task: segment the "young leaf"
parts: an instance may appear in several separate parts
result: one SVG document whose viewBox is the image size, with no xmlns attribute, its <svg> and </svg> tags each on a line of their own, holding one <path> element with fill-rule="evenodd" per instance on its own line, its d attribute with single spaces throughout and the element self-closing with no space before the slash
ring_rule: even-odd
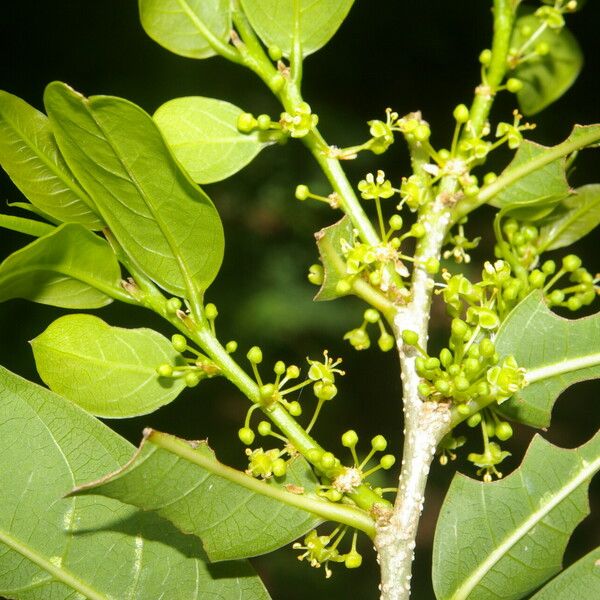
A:
<svg viewBox="0 0 600 600">
<path fill-rule="evenodd" d="M 562 96 L 573 84 L 580 72 L 583 64 L 583 54 L 575 37 L 565 28 L 557 31 L 546 28 L 536 39 L 535 44 L 548 44 L 549 52 L 543 56 L 535 56 L 528 60 L 521 62 L 513 71 L 515 77 L 523 83 L 523 87 L 517 92 L 517 98 L 522 112 L 526 115 L 532 115 L 541 111 Z M 540 19 L 533 15 L 525 15 L 518 19 L 515 26 L 511 47 L 520 48 L 526 40 L 521 33 L 525 28 L 535 32 L 541 24 Z"/>
<path fill-rule="evenodd" d="M 10 215 L 0 214 L 0 227 L 35 237 L 41 237 L 54 231 L 55 227 L 47 223 L 41 221 Z"/>
<path fill-rule="evenodd" d="M 138 0 L 138 4 L 141 22 L 144 29 L 151 38 L 164 47 L 174 53 L 191 58 L 202 59 L 216 54 L 211 45 L 211 39 L 216 39 L 224 43 L 228 41 L 231 29 L 231 19 L 230 0 Z"/>
<path fill-rule="evenodd" d="M 564 142 L 553 147 L 547 147 L 528 141 L 522 143 L 510 164 L 494 182 L 483 188 L 478 200 L 488 202 L 495 207 L 504 208 L 514 204 L 522 207 L 530 203 L 535 204 L 539 210 L 539 200 L 546 197 L 551 204 L 569 195 L 569 189 L 565 172 L 565 157 L 580 149 L 596 144 L 600 138 L 600 125 L 580 126 L 576 125 L 570 135 Z"/>
<path fill-rule="evenodd" d="M 23 298 L 45 304 L 67 308 L 98 308 L 111 303 L 113 297 L 127 297 L 120 286 L 121 274 L 120 267 L 112 250 L 105 240 L 87 230 L 80 224 L 64 224 L 7 257 L 0 265 L 0 302 L 14 298 Z"/>
<path fill-rule="evenodd" d="M 561 392 L 574 383 L 600 377 L 600 314 L 575 320 L 561 318 L 549 310 L 539 292 L 534 292 L 525 298 L 509 315 L 502 325 L 495 341 L 497 350 L 500 356 L 512 354 L 520 367 L 526 368 L 526 379 L 529 384 L 500 406 L 499 410 L 508 417 L 531 426 L 541 428 L 549 425 L 553 406 Z"/>
<path fill-rule="evenodd" d="M 269 597 L 262 584 L 247 563 L 239 562 L 213 566 L 207 564 L 206 555 L 196 540 L 182 534 L 164 520 L 108 498 L 64 498 L 65 493 L 77 485 L 123 465 L 133 449 L 129 443 L 91 416 L 61 397 L 0 368 L 0 448 L 2 480 L 0 499 L 0 595 L 17 600 L 45 599 L 62 600 L 85 598 L 89 600 L 179 598 L 202 600 L 209 598 L 237 598 L 265 600 Z"/>
<path fill-rule="evenodd" d="M 568 450 L 555 447 L 538 436 L 534 438 L 520 467 L 506 478 L 492 483 L 483 483 L 456 473 L 442 507 L 435 532 L 433 562 L 433 581 L 437 600 L 485 600 L 493 598 L 516 600 L 525 596 L 560 571 L 562 555 L 573 530 L 589 512 L 587 493 L 590 479 L 600 468 L 600 433 L 578 449 Z"/>
<path fill-rule="evenodd" d="M 93 230 L 101 229 L 103 225 L 101 218 L 95 213 L 92 202 L 73 177 L 61 156 L 53 136 L 47 117 L 21 99 L 4 91 L 0 91 L 0 163 L 22 193 L 37 207 L 62 222 L 75 222 Z"/>
<path fill-rule="evenodd" d="M 530 600 L 574 600 L 578 598 L 600 598 L 600 546 L 589 553 L 553 579 L 534 595 Z"/>
<path fill-rule="evenodd" d="M 85 98 L 64 84 L 55 81 L 46 88 L 44 100 L 60 148 L 72 170 L 92 197 L 112 233 L 141 271 L 170 293 L 190 298 L 205 291 L 219 271 L 224 251 L 223 229 L 217 211 L 208 196 L 193 183 L 171 154 L 155 123 L 141 108 L 123 99 L 106 96 Z"/>
<path fill-rule="evenodd" d="M 342 296 L 337 290 L 337 285 L 340 280 L 347 276 L 346 268 L 342 253 L 342 240 L 350 244 L 354 238 L 352 222 L 348 216 L 344 216 L 341 220 L 334 224 L 321 230 L 316 234 L 317 244 L 323 267 L 323 283 L 315 297 L 315 300 L 331 300 Z"/>
<path fill-rule="evenodd" d="M 158 514 L 172 522 L 180 530 L 200 537 L 211 562 L 260 555 L 285 545 L 313 528 L 324 518 L 342 519 L 349 516 L 355 526 L 363 526 L 372 531 L 373 522 L 367 514 L 360 510 L 323 501 L 314 494 L 318 481 L 302 457 L 292 459 L 285 477 L 268 483 L 219 463 L 206 442 L 191 442 L 148 429 L 139 450 L 125 467 L 99 480 L 75 489 L 74 494 L 101 494 Z"/>
<path fill-rule="evenodd" d="M 243 134 L 238 131 L 237 122 L 239 116 L 243 111 L 230 103 L 210 98 L 200 97 L 183 97 L 169 101 L 161 106 L 154 115 L 154 119 L 176 157 L 197 183 L 210 183 L 224 179 L 240 170 L 250 162 L 266 144 L 261 142 L 258 132 Z"/>
<path fill-rule="evenodd" d="M 184 362 L 180 354 L 176 352 L 168 339 L 150 329 L 127 329 L 110 326 L 100 319 L 91 315 L 79 314 L 64 316 L 56 320 L 41 334 L 31 342 L 37 369 L 42 379 L 50 388 L 94 415 L 109 418 L 119 418 L 136 416 L 152 412 L 175 399 L 186 385 L 181 377 L 176 379 L 160 377 L 155 369 L 161 364 L 180 365 Z"/>
<path fill-rule="evenodd" d="M 539 246 L 540 252 L 553 250 L 571 245 L 586 235 L 600 224 L 600 184 L 590 184 L 577 189 L 575 195 L 569 197 L 562 202 L 560 210 L 555 218 L 551 215 L 544 226 L 540 230 Z"/>
<path fill-rule="evenodd" d="M 300 16 L 299 29 L 302 54 L 306 56 L 320 49 L 331 39 L 346 17 L 355 0 L 242 0 L 242 7 L 253 27 L 266 46 L 278 46 L 286 57 L 290 55 L 293 43 L 293 33 L 295 29 L 294 8 L 295 1 L 299 2 Z"/>
</svg>

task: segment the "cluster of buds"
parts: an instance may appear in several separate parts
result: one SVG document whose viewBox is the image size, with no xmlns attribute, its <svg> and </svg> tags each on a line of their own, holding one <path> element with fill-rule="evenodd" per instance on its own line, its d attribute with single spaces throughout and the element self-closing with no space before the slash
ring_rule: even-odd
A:
<svg viewBox="0 0 600 600">
<path fill-rule="evenodd" d="M 392 349 L 395 345 L 395 338 L 386 329 L 380 314 L 377 310 L 370 308 L 365 310 L 363 317 L 363 322 L 360 327 L 352 329 L 343 336 L 357 350 L 364 350 L 370 348 L 371 342 L 367 329 L 369 324 L 374 324 L 378 325 L 379 335 L 377 342 L 381 351 L 386 352 Z"/>
</svg>

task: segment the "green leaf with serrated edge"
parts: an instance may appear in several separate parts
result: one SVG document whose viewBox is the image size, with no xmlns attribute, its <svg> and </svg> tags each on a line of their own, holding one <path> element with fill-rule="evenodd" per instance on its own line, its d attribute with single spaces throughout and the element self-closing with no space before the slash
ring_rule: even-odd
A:
<svg viewBox="0 0 600 600">
<path fill-rule="evenodd" d="M 96 230 L 103 228 L 103 222 L 94 211 L 92 202 L 73 177 L 63 159 L 56 144 L 47 117 L 21 99 L 4 91 L 0 91 L 0 163 L 18 188 L 34 205 L 62 222 L 77 222 L 90 229 Z"/>
<path fill-rule="evenodd" d="M 336 287 L 339 281 L 348 276 L 345 263 L 342 252 L 342 240 L 350 244 L 354 238 L 352 222 L 348 216 L 344 216 L 341 220 L 334 224 L 321 230 L 315 234 L 324 272 L 323 284 L 314 299 L 319 301 L 332 300 L 343 295 L 336 291 Z"/>
<path fill-rule="evenodd" d="M 63 83 L 53 82 L 46 89 L 44 100 L 60 148 L 68 164 L 93 199 L 112 233 L 138 268 L 169 293 L 187 297 L 204 292 L 216 276 L 222 262 L 224 247 L 223 230 L 219 216 L 210 199 L 185 173 L 170 152 L 158 128 L 149 115 L 135 105 L 123 99 L 106 96 L 97 96 L 86 99 Z"/>
<path fill-rule="evenodd" d="M 169 101 L 161 106 L 154 114 L 154 118 L 175 156 L 197 183 L 210 183 L 227 178 L 243 168 L 267 145 L 261 141 L 259 133 L 243 134 L 238 131 L 237 120 L 243 111 L 230 103 L 211 98 L 199 97 L 183 97 Z"/>
<path fill-rule="evenodd" d="M 259 555 L 285 545 L 311 529 L 325 518 L 352 525 L 374 535 L 373 519 L 362 510 L 321 500 L 315 493 L 318 482 L 305 460 L 299 456 L 292 459 L 285 477 L 266 482 L 224 465 L 218 461 L 206 443 L 186 441 L 170 435 L 147 429 L 140 449 L 125 467 L 95 482 L 76 488 L 74 494 L 88 493 L 105 495 L 159 514 L 173 523 L 182 531 L 200 537 L 211 561 L 218 561 Z"/>
<path fill-rule="evenodd" d="M 40 303 L 67 308 L 99 308 L 112 302 L 111 295 L 124 293 L 120 287 L 121 275 L 120 267 L 112 250 L 106 241 L 83 227 L 75 223 L 64 224 L 7 257 L 0 265 L 0 302 L 15 298 L 23 298 Z"/>
<path fill-rule="evenodd" d="M 110 326 L 96 316 L 81 314 L 63 316 L 55 321 L 41 334 L 31 342 L 38 373 L 48 387 L 94 415 L 109 418 L 131 417 L 149 413 L 174 400 L 186 386 L 182 378 L 175 379 L 159 377 L 155 369 L 161 364 L 184 365 L 181 355 L 174 350 L 169 340 L 151 329 L 127 329 Z"/>
<path fill-rule="evenodd" d="M 600 184 L 591 184 L 579 188 L 575 191 L 575 195 L 571 196 L 563 201 L 556 216 L 550 215 L 545 224 L 540 230 L 540 235 L 538 243 L 540 251 L 548 251 L 569 246 L 585 236 L 600 224 Z"/>
<path fill-rule="evenodd" d="M 187 57 L 201 59 L 215 55 L 208 38 L 212 36 L 222 42 L 228 42 L 231 30 L 231 17 L 230 0 L 138 0 L 138 4 L 141 23 L 147 34 L 155 41 L 173 53 Z"/>
<path fill-rule="evenodd" d="M 500 356 L 513 355 L 519 366 L 526 369 L 525 377 L 529 384 L 499 406 L 498 410 L 507 417 L 534 427 L 542 428 L 549 425 L 553 406 L 561 392 L 574 383 L 600 377 L 600 313 L 576 320 L 564 319 L 551 312 L 546 305 L 540 292 L 533 292 L 511 311 L 499 330 L 495 343 Z"/>
<path fill-rule="evenodd" d="M 303 56 L 311 54 L 323 47 L 334 35 L 346 17 L 355 0 L 298 0 L 300 12 L 299 30 Z M 252 26 L 266 46 L 278 46 L 286 57 L 291 53 L 295 20 L 294 15 L 294 0 L 242 0 L 242 6 Z"/>
<path fill-rule="evenodd" d="M 512 73 L 523 83 L 523 87 L 517 92 L 517 98 L 522 112 L 526 115 L 536 114 L 551 104 L 563 95 L 573 84 L 580 72 L 583 64 L 583 54 L 575 37 L 565 27 L 558 31 L 546 28 L 536 39 L 534 44 L 528 48 L 531 52 L 536 45 L 542 43 L 548 44 L 549 52 L 543 56 L 536 56 L 519 64 Z M 533 15 L 526 15 L 517 19 L 510 47 L 519 48 L 528 40 L 522 34 L 523 28 L 527 28 L 531 31 L 536 31 L 542 22 L 539 18 Z"/>
<path fill-rule="evenodd" d="M 66 400 L 46 389 L 22 379 L 0 367 L 0 471 L 2 475 L 2 492 L 0 496 L 0 595 L 17 600 L 63 600 L 79 598 L 94 600 L 145 600 L 161 598 L 178 598 L 193 600 L 242 598 L 250 600 L 266 600 L 269 596 L 249 565 L 244 562 L 209 565 L 200 544 L 191 537 L 183 535 L 165 520 L 108 498 L 64 498 L 65 494 L 75 486 L 123 465 L 134 449 L 131 445 L 96 419 Z"/>
<path fill-rule="evenodd" d="M 528 141 L 522 143 L 512 161 L 495 181 L 482 189 L 479 195 L 479 199 L 499 208 L 504 208 L 512 204 L 523 206 L 529 203 L 538 203 L 542 197 L 552 199 L 568 196 L 570 189 L 567 182 L 565 173 L 566 157 L 574 152 L 586 147 L 597 145 L 600 139 L 600 124 L 584 126 L 576 125 L 568 138 L 562 143 L 552 147 L 547 147 Z"/>
<path fill-rule="evenodd" d="M 35 237 L 41 237 L 56 230 L 54 226 L 37 220 L 10 215 L 0 214 L 0 227 Z"/>
<path fill-rule="evenodd" d="M 600 597 L 600 547 L 592 551 L 565 570 L 548 583 L 530 599 L 532 600 L 573 600 Z"/>
<path fill-rule="evenodd" d="M 460 474 L 455 475 L 442 506 L 435 533 L 433 556 L 433 583 L 437 600 L 519 600 L 561 570 L 561 560 L 568 541 L 578 523 L 589 513 L 587 491 L 591 477 L 600 469 L 600 432 L 595 437 L 579 448 L 568 450 L 559 448 L 535 436 L 519 468 L 505 478 L 491 483 L 477 481 Z"/>
</svg>

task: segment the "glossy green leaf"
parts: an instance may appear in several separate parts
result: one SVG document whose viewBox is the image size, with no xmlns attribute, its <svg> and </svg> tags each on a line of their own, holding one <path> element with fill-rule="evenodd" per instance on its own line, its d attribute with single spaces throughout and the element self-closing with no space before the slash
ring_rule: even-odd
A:
<svg viewBox="0 0 600 600">
<path fill-rule="evenodd" d="M 518 65 L 513 72 L 515 77 L 522 81 L 523 86 L 517 94 L 517 98 L 522 112 L 526 115 L 536 114 L 551 104 L 563 95 L 573 84 L 580 72 L 583 64 L 583 54 L 575 37 L 565 27 L 558 31 L 546 28 L 536 39 L 535 44 L 544 43 L 548 44 L 549 52 L 543 56 L 537 56 Z M 521 32 L 524 26 L 531 31 L 536 31 L 541 23 L 540 19 L 533 15 L 525 15 L 518 19 L 515 26 L 511 47 L 520 48 L 525 41 Z"/>
<path fill-rule="evenodd" d="M 337 290 L 337 285 L 340 280 L 348 276 L 342 250 L 342 244 L 345 243 L 351 244 L 354 236 L 352 223 L 348 216 L 344 216 L 342 219 L 333 225 L 323 229 L 316 234 L 317 244 L 323 267 L 323 283 L 320 289 L 316 295 L 314 300 L 331 300 L 342 296 Z"/>
<path fill-rule="evenodd" d="M 49 233 L 52 233 L 56 228 L 52 225 L 36 220 L 10 215 L 0 214 L 0 227 L 35 237 L 41 237 Z"/>
<path fill-rule="evenodd" d="M 64 84 L 55 81 L 46 88 L 44 99 L 57 141 L 68 164 L 93 199 L 108 226 L 127 254 L 145 274 L 170 293 L 187 297 L 203 292 L 212 282 L 220 267 L 224 249 L 223 229 L 217 211 L 208 196 L 196 186 L 174 158 L 151 117 L 137 106 L 123 99 L 99 95 L 88 100 Z"/>
<path fill-rule="evenodd" d="M 91 416 L 61 397 L 0 368 L 0 467 L 2 486 L 0 497 L 0 595 L 17 600 L 73 600 L 80 597 L 95 600 L 146 600 L 162 598 L 179 598 L 193 600 L 242 598 L 250 600 L 265 600 L 269 595 L 246 562 L 208 566 L 205 554 L 196 540 L 182 534 L 164 520 L 107 498 L 64 498 L 65 494 L 76 485 L 123 465 L 134 449 L 129 443 Z"/>
<path fill-rule="evenodd" d="M 210 98 L 200 97 L 183 97 L 169 101 L 161 106 L 153 116 L 174 154 L 195 181 L 199 183 L 210 183 L 224 179 L 240 170 L 252 160 L 265 145 L 260 139 L 258 132 L 243 134 L 238 131 L 237 122 L 239 116 L 243 111 L 230 103 Z"/>
<path fill-rule="evenodd" d="M 574 383 L 600 377 L 600 314 L 575 320 L 561 318 L 549 310 L 539 292 L 534 292 L 525 298 L 509 315 L 502 325 L 495 342 L 499 356 L 514 355 L 519 366 L 526 369 L 526 379 L 529 384 L 500 406 L 499 410 L 506 416 L 531 426 L 541 428 L 549 425 L 553 406 L 561 392 Z"/>
<path fill-rule="evenodd" d="M 57 226 L 63 223 L 59 220 L 51 216 L 29 202 L 22 202 L 16 201 L 14 202 L 7 203 L 7 206 L 17 208 L 38 216 L 42 218 L 46 221 Z"/>
<path fill-rule="evenodd" d="M 556 447 L 537 436 L 533 439 L 521 466 L 507 477 L 492 483 L 482 483 L 459 474 L 455 475 L 442 506 L 435 533 L 433 559 L 433 583 L 437 600 L 519 600 L 560 571 L 563 553 L 573 530 L 589 512 L 587 491 L 591 477 L 600 469 L 600 433 L 579 448 L 567 450 Z"/>
<path fill-rule="evenodd" d="M 259 555 L 282 547 L 314 527 L 324 518 L 343 518 L 350 515 L 355 525 L 372 528 L 372 519 L 365 513 L 355 508 L 337 505 L 319 499 L 315 493 L 318 482 L 305 460 L 300 457 L 291 460 L 286 477 L 266 482 L 226 466 L 219 462 L 205 442 L 191 442 L 148 429 L 138 452 L 124 468 L 100 480 L 76 489 L 74 493 L 102 494 L 159 514 L 173 523 L 182 531 L 200 537 L 210 560 L 217 561 Z"/>
<path fill-rule="evenodd" d="M 121 276 L 120 267 L 112 250 L 106 241 L 77 224 L 64 224 L 50 233 L 38 239 L 6 258 L 0 265 L 0 302 L 14 298 L 23 298 L 45 304 L 67 308 L 99 308 L 112 302 L 112 296 L 123 296 L 124 292 L 120 286 Z"/>
<path fill-rule="evenodd" d="M 23 194 L 37 207 L 61 221 L 79 223 L 90 229 L 101 229 L 103 225 L 102 220 L 94 211 L 92 202 L 73 177 L 61 156 L 53 136 L 47 117 L 21 99 L 4 91 L 0 91 L 0 164 Z"/>
<path fill-rule="evenodd" d="M 547 251 L 569 246 L 589 233 L 600 224 L 600 184 L 592 184 L 578 188 L 575 194 L 561 202 L 560 211 L 556 211 L 556 217 L 551 216 L 540 230 L 539 246 L 541 251 Z"/>
<path fill-rule="evenodd" d="M 31 342 L 38 372 L 48 387 L 94 415 L 110 418 L 130 417 L 149 413 L 175 399 L 185 386 L 183 380 L 159 377 L 155 369 L 162 364 L 179 365 L 184 363 L 181 355 L 174 350 L 169 340 L 151 329 L 127 329 L 110 326 L 96 316 L 78 314 L 64 316 L 56 320 L 40 335 Z"/>
<path fill-rule="evenodd" d="M 308 55 L 320 49 L 331 39 L 346 17 L 355 0 L 297 0 L 299 4 L 299 29 L 302 52 L 304 56 Z M 278 46 L 286 57 L 290 55 L 293 42 L 293 33 L 295 29 L 294 6 L 296 0 L 242 0 L 242 7 L 253 27 L 266 46 Z"/>
<path fill-rule="evenodd" d="M 506 208 L 513 205 L 523 208 L 530 204 L 535 205 L 538 210 L 541 206 L 540 202 L 547 199 L 551 206 L 569 195 L 570 190 L 566 177 L 565 169 L 567 156 L 583 148 L 597 144 L 600 139 L 600 125 L 580 126 L 576 125 L 568 138 L 562 143 L 552 147 L 547 147 L 528 141 L 522 143 L 510 164 L 493 183 L 483 188 L 479 198 L 498 208 Z"/>
<path fill-rule="evenodd" d="M 552 580 L 533 596 L 530 600 L 570 600 L 600 597 L 600 546 L 579 560 Z"/>
<path fill-rule="evenodd" d="M 207 58 L 216 54 L 211 46 L 210 39 L 214 37 L 221 42 L 227 42 L 231 31 L 231 17 L 230 0 L 138 0 L 139 13 L 142 25 L 147 34 L 158 43 L 172 52 L 184 56 L 199 59 Z"/>
</svg>

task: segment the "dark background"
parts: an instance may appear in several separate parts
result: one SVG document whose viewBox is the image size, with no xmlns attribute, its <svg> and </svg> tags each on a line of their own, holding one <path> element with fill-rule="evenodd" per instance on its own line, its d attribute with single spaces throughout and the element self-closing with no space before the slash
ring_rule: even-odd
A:
<svg viewBox="0 0 600 600">
<path fill-rule="evenodd" d="M 345 331 L 360 324 L 363 307 L 350 300 L 319 304 L 311 302 L 315 290 L 305 279 L 306 268 L 317 259 L 312 233 L 336 219 L 330 210 L 298 204 L 292 197 L 296 183 L 305 183 L 328 194 L 324 180 L 300 143 L 290 143 L 284 147 L 266 149 L 250 166 L 229 181 L 205 187 L 223 217 L 228 245 L 222 271 L 207 295 L 220 309 L 217 327 L 224 340 L 236 338 L 242 349 L 257 343 L 263 347 L 267 365 L 281 359 L 298 364 L 328 348 L 333 356 L 342 356 L 348 374 L 341 384 L 338 398 L 326 406 L 315 433 L 324 444 L 340 451 L 339 435 L 350 427 L 357 429 L 366 447 L 371 436 L 384 432 L 395 452 L 401 447 L 402 429 L 397 363 L 393 355 L 371 350 L 358 354 L 341 340 Z M 469 103 L 478 75 L 477 54 L 489 45 L 491 25 L 490 2 L 479 0 L 440 0 L 418 1 L 359 0 L 339 33 L 330 44 L 305 62 L 304 96 L 320 116 L 322 130 L 330 144 L 351 145 L 366 140 L 368 119 L 382 118 L 387 105 L 402 114 L 419 109 L 432 126 L 434 145 L 447 145 L 452 132 L 451 110 L 459 101 Z M 68 1 L 45 2 L 24 0 L 3 3 L 0 12 L 0 87 L 41 108 L 44 85 L 54 79 L 65 81 L 86 95 L 109 94 L 126 97 L 151 112 L 173 96 L 202 95 L 224 99 L 254 113 L 280 113 L 275 101 L 250 73 L 219 58 L 197 61 L 175 56 L 152 42 L 141 29 L 134 0 Z M 244 453 L 236 435 L 248 403 L 225 381 L 208 381 L 152 415 L 125 421 L 113 421 L 109 424 L 136 444 L 143 426 L 151 426 L 190 438 L 208 437 L 222 460 L 242 467 Z M 332 580 L 294 559 L 295 552 L 286 549 L 253 561 L 276 600 L 292 600 L 307 597 L 348 598 L 377 598 L 377 572 L 368 543 L 364 545 L 367 565 L 355 572 L 335 567 Z M 573 123 L 599 122 L 600 4 L 588 1 L 586 9 L 567 20 L 583 46 L 587 65 L 572 91 L 533 120 L 539 125 L 530 137 L 550 145 L 565 139 Z M 38 380 L 28 343 L 64 310 L 13 300 L 0 307 L 0 363 L 30 379 Z M 570 448 L 587 440 L 598 428 L 597 387 L 580 383 L 557 406 L 552 427 L 545 437 Z M 416 554 L 414 598 L 431 599 L 430 558 L 436 515 L 455 468 L 433 468 Z M 355 182 L 369 171 L 382 167 L 396 181 L 408 171 L 407 155 L 400 139 L 384 157 L 363 156 L 346 167 Z M 117 304 L 98 312 L 112 325 L 153 326 L 170 336 L 172 332 L 150 314 Z M 578 529 L 567 552 L 568 563 L 597 545 L 598 515 Z M 598 181 L 599 156 L 589 151 L 582 156 L 572 180 L 573 185 Z M 533 431 L 519 427 L 513 440 L 504 445 L 514 453 L 504 472 L 518 465 Z M 466 230 L 473 236 L 483 235 L 482 258 L 490 258 L 492 244 L 485 211 Z M 598 271 L 597 234 L 592 234 L 577 246 L 591 272 Z M 0 240 L 2 258 L 28 241 L 22 236 L 3 231 Z M 501 93 L 494 112 L 495 120 L 510 120 L 513 97 Z M 19 193 L 5 176 L 0 181 L 1 201 L 22 200 Z M 466 452 L 479 449 L 480 441 L 474 435 Z M 472 469 L 460 459 L 457 467 L 472 475 Z M 433 344 L 444 322 L 441 311 Z M 494 168 L 502 169 L 502 155 Z"/>
</svg>

